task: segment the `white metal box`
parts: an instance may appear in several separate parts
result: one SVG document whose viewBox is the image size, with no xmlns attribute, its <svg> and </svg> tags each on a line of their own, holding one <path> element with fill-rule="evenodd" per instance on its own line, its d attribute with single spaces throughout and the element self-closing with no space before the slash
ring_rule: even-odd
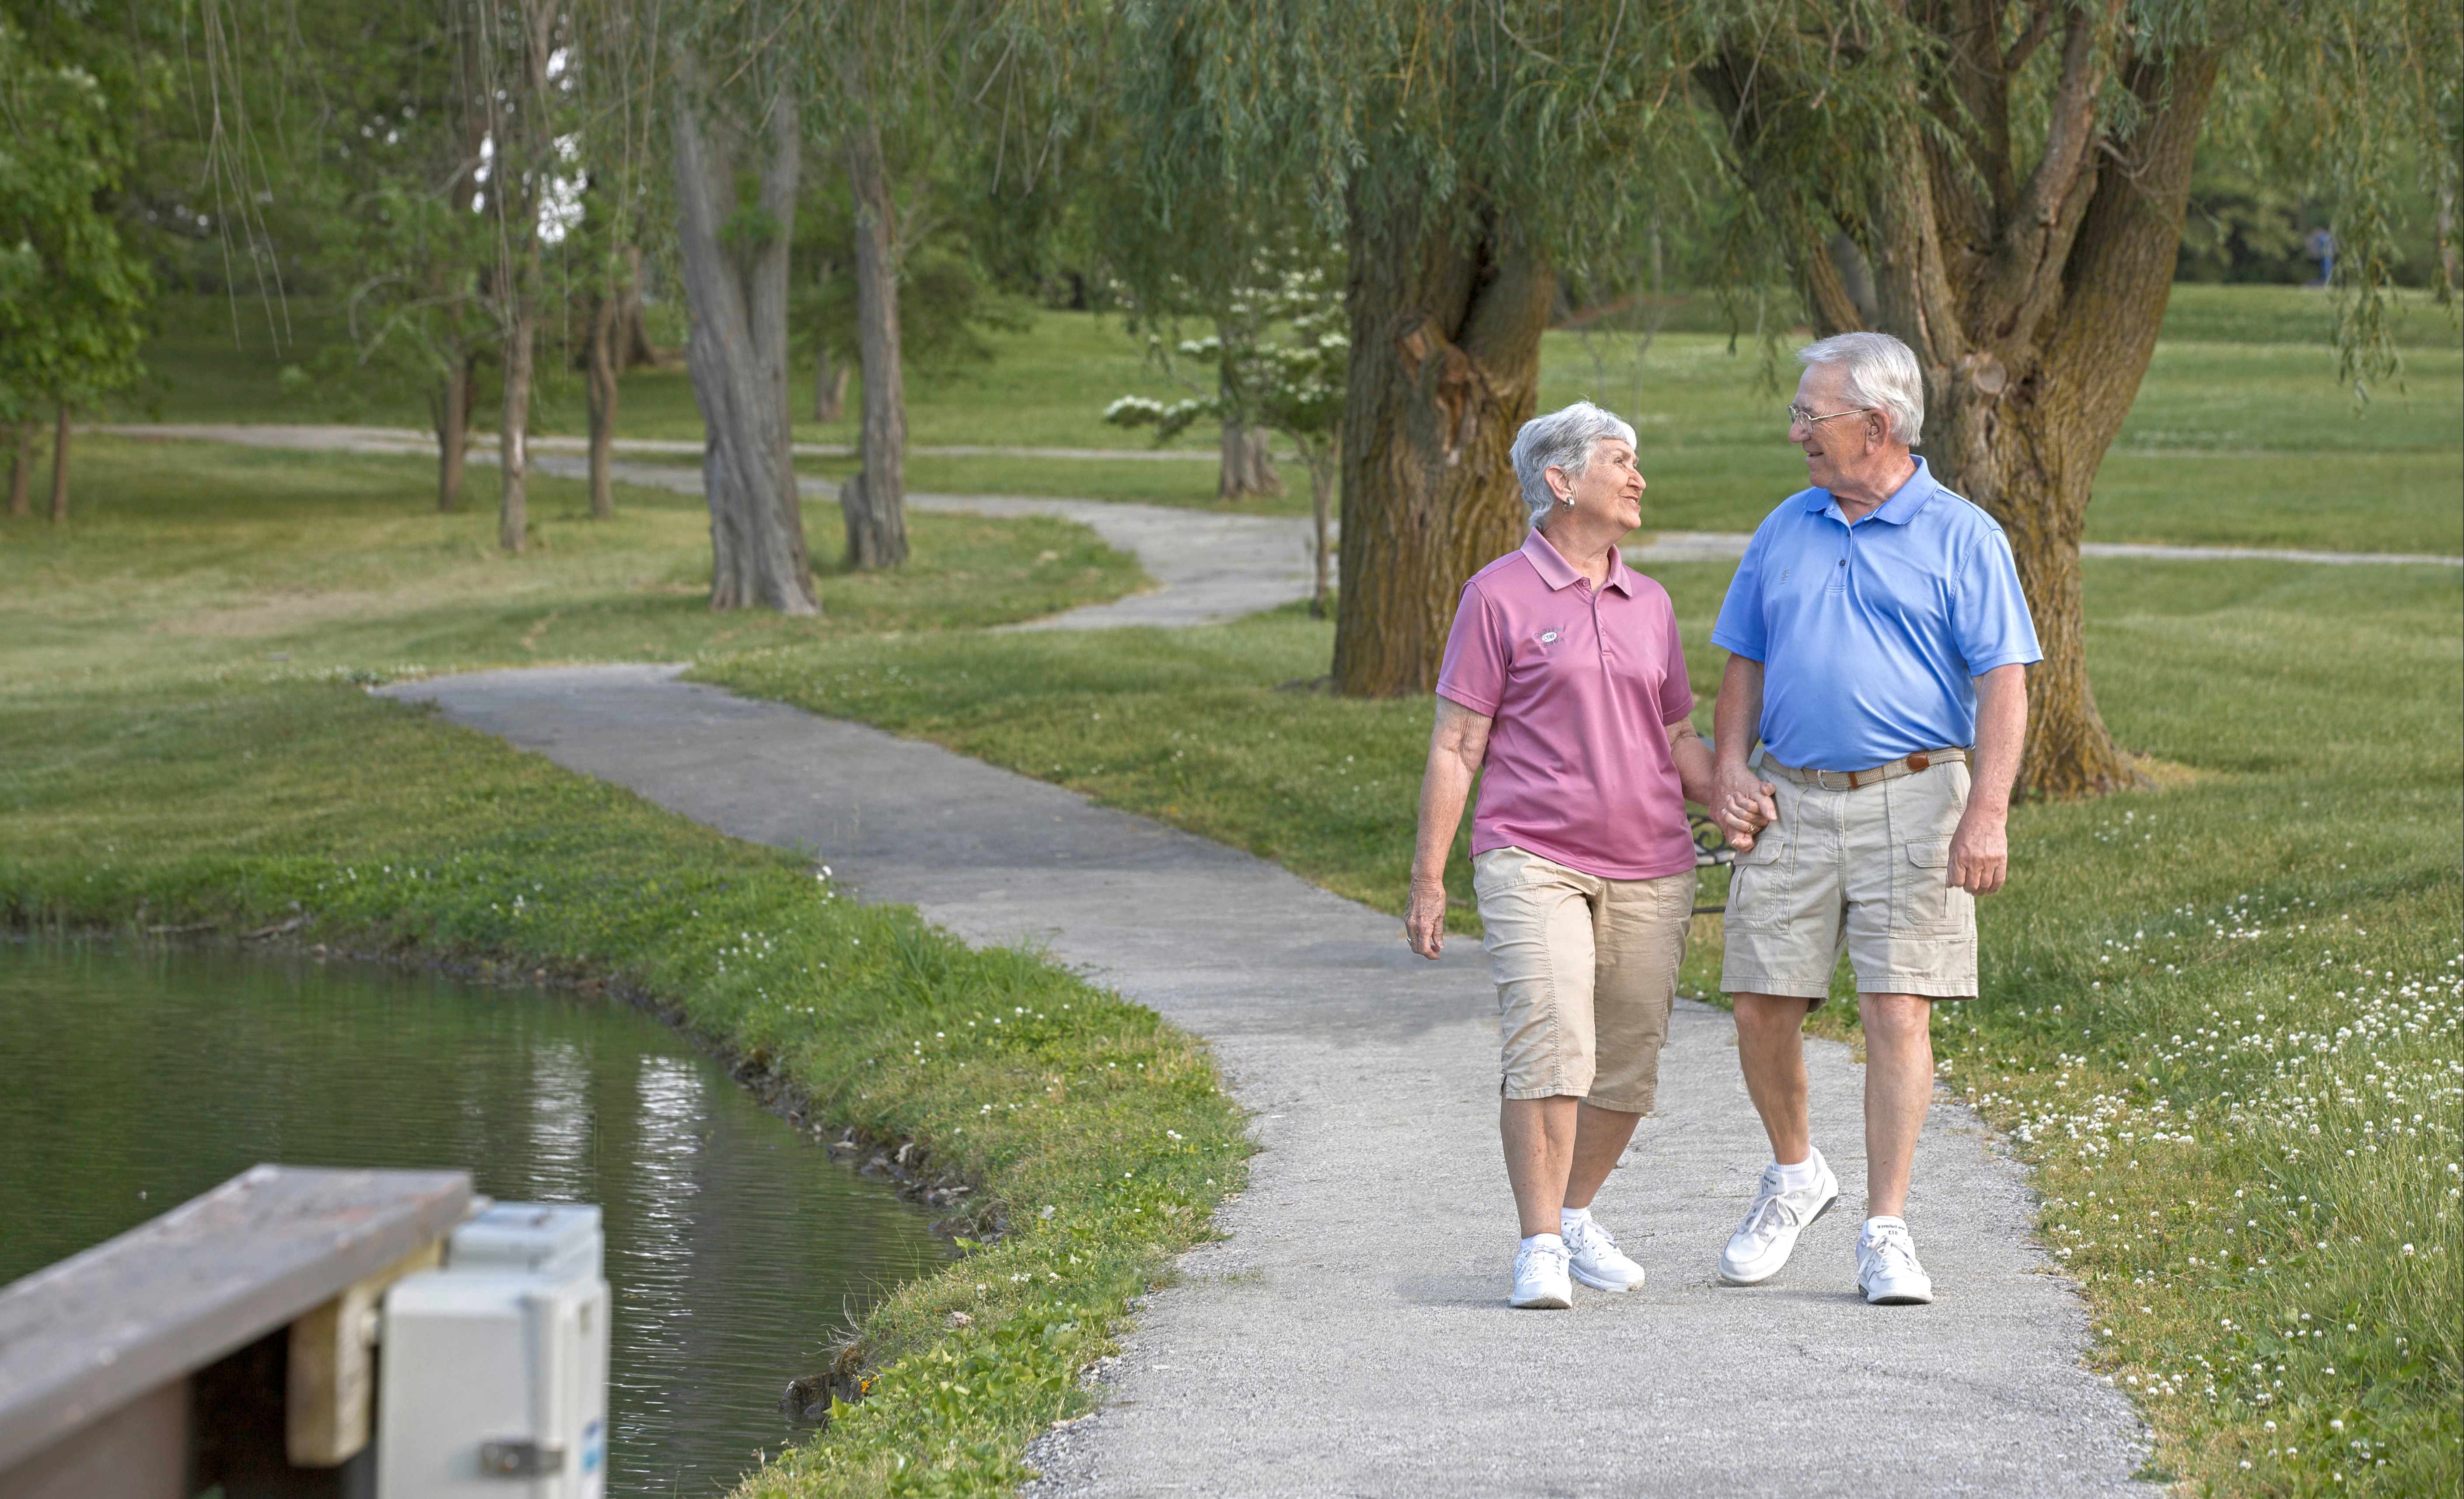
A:
<svg viewBox="0 0 2464 1499">
<path fill-rule="evenodd" d="M 384 1307 L 377 1434 L 378 1499 L 600 1499 L 605 1492 L 610 1300 L 599 1269 L 598 1209 L 498 1204 L 457 1230 L 449 1244 L 446 1269 L 406 1276 L 387 1292 Z"/>
<path fill-rule="evenodd" d="M 597 1279 L 603 1274 L 602 1211 L 596 1205 L 498 1203 L 487 1206 L 451 1232 L 445 1259 L 448 1271 L 505 1271 L 537 1274 L 560 1281 L 578 1277 Z"/>
</svg>

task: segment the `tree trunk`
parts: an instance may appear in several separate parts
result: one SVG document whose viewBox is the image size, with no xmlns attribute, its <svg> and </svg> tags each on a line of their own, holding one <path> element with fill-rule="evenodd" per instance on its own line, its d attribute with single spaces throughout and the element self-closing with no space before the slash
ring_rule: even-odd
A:
<svg viewBox="0 0 2464 1499">
<path fill-rule="evenodd" d="M 527 427 L 534 374 L 540 265 L 539 212 L 555 144 L 547 127 L 548 68 L 554 52 L 559 8 L 545 0 L 521 0 L 517 71 L 505 76 L 505 108 L 496 115 L 496 151 L 489 201 L 496 221 L 498 254 L 495 269 L 503 383 L 499 437 L 500 464 L 499 546 L 517 555 L 525 550 L 527 537 Z"/>
<path fill-rule="evenodd" d="M 1305 449 L 1310 478 L 1313 520 L 1313 578 L 1309 611 L 1311 618 L 1322 619 L 1326 617 L 1329 592 L 1329 549 L 1331 502 L 1342 444 L 1339 431 Z"/>
<path fill-rule="evenodd" d="M 2004 528 L 2046 658 L 2030 671 L 2028 742 L 2017 784 L 2022 792 L 2069 796 L 2133 783 L 2139 775 L 2104 726 L 2089 686 L 2078 553 L 2096 474 L 2136 395 L 2152 353 L 2176 265 L 2193 156 L 2220 56 L 2186 46 L 2162 58 L 2137 56 L 2098 8 L 2046 8 L 2036 28 L 2014 45 L 1994 26 L 1935 14 L 1945 56 L 1928 97 L 1946 130 L 1903 126 L 1881 146 L 1902 164 L 1865 192 L 1840 178 L 1807 188 L 1783 163 L 1755 160 L 1786 133 L 1753 92 L 1757 56 L 1742 48 L 1698 76 L 1745 147 L 1747 171 L 1775 184 L 1767 206 L 1785 228 L 1816 325 L 1825 333 L 1865 326 L 1894 334 L 1914 351 L 1925 381 L 1925 451 L 1936 479 L 1987 510 Z M 2032 49 L 2060 35 L 2058 73 L 2041 105 L 2014 113 L 2013 89 Z M 2101 125 L 2100 102 L 2118 85 L 2138 101 L 2126 136 Z M 1855 232 L 1852 245 L 1832 237 L 1833 222 Z"/>
<path fill-rule="evenodd" d="M 1871 328 L 1878 315 L 1878 302 L 1872 272 L 1860 247 L 1846 232 L 1835 232 L 1828 245 L 1827 253 L 1831 268 L 1837 280 L 1840 295 L 1844 297 L 1856 316 L 1855 329 Z M 1831 332 L 1851 331 L 1847 326 L 1832 327 Z"/>
<path fill-rule="evenodd" d="M 1221 423 L 1219 503 L 1236 503 L 1252 497 L 1283 495 L 1286 488 L 1272 461 L 1271 437 L 1267 429 L 1248 425 L 1235 419 Z"/>
<path fill-rule="evenodd" d="M 837 422 L 843 418 L 850 372 L 849 367 L 835 358 L 826 344 L 817 341 L 813 422 L 825 424 Z"/>
<path fill-rule="evenodd" d="M 34 423 L 24 422 L 17 424 L 15 448 L 12 457 L 10 481 L 9 512 L 11 516 L 23 518 L 31 514 L 31 483 L 33 456 L 33 450 L 38 428 Z"/>
<path fill-rule="evenodd" d="M 894 215 L 878 128 L 869 118 L 852 131 L 848 153 L 851 185 L 856 206 L 857 318 L 863 376 L 860 474 L 842 490 L 848 566 L 861 569 L 897 568 L 910 554 L 904 517 L 904 451 L 906 444 Z"/>
<path fill-rule="evenodd" d="M 649 345 L 642 313 L 642 250 L 638 245 L 627 245 L 619 252 L 626 268 L 618 293 L 614 360 L 619 377 L 632 369 L 654 363 L 654 352 Z"/>
<path fill-rule="evenodd" d="M 1395 697 L 1432 689 L 1461 588 L 1474 571 L 1520 544 L 1526 516 L 1507 454 L 1520 425 L 1534 414 L 1540 345 L 1556 292 L 1553 269 L 1489 220 L 1479 223 L 1476 243 L 1463 243 L 1410 205 L 1371 204 L 1355 198 L 1351 207 L 1349 308 L 1353 353 L 1342 428 L 1343 523 L 1333 673 L 1336 689 L 1347 696 Z"/>
<path fill-rule="evenodd" d="M 2048 391 L 1995 411 L 1970 392 L 1953 393 L 1930 418 L 1947 429 L 1942 481 L 1986 509 L 2005 529 L 2044 658 L 2028 671 L 2029 717 L 2021 787 L 2052 795 L 2074 795 L 2133 784 L 2139 776 L 2103 724 L 2088 679 L 2079 547 L 2094 475 L 2111 433 L 2093 435 L 2078 402 Z M 1956 457 L 1960 438 L 1989 425 L 1992 437 Z M 2161 322 L 2164 295 L 2160 287 L 2155 306 L 2145 315 L 2150 328 Z"/>
<path fill-rule="evenodd" d="M 473 376 L 470 361 L 457 356 L 431 401 L 439 445 L 438 509 L 444 512 L 457 511 L 463 485 L 468 447 Z"/>
<path fill-rule="evenodd" d="M 611 467 L 613 432 L 619 401 L 618 363 L 624 354 L 621 346 L 623 301 L 621 291 L 603 290 L 592 297 L 590 327 L 585 351 L 589 431 L 588 453 L 590 513 L 596 520 L 614 517 Z"/>
<path fill-rule="evenodd" d="M 1974 345 L 1949 349 L 1920 314 L 1898 331 L 1916 347 L 1926 375 L 1932 463 L 1943 481 L 1988 511 L 2005 528 L 2045 656 L 2030 672 L 2028 744 L 2018 786 L 2038 793 L 2066 797 L 2135 784 L 2141 777 L 2101 719 L 2086 666 L 2079 550 L 2095 477 L 2141 386 L 2169 296 L 2198 137 L 2220 60 L 2215 53 L 2183 53 L 2168 64 L 2139 60 L 2125 67 L 2123 80 L 2145 111 L 2133 137 L 2114 144 L 2122 165 L 2105 168 L 2075 188 L 2084 201 L 2062 270 L 2058 310 L 2017 339 L 1995 338 L 1992 327 L 1975 329 Z M 1884 289 L 1885 325 L 1895 320 Z"/>
<path fill-rule="evenodd" d="M 50 519 L 56 524 L 67 519 L 69 491 L 68 481 L 71 436 L 70 408 L 64 401 L 57 404 L 55 443 L 54 465 L 51 478 L 50 498 Z"/>
<path fill-rule="evenodd" d="M 2453 185 L 2441 187 L 2434 222 L 2436 250 L 2442 286 L 2450 293 L 2464 288 L 2458 281 L 2458 262 L 2456 237 L 2456 193 Z"/>
<path fill-rule="evenodd" d="M 759 165 L 759 205 L 777 229 L 760 243 L 730 248 L 721 237 L 737 211 L 736 152 L 715 149 L 705 135 L 691 76 L 680 77 L 674 114 L 680 249 L 692 325 L 687 353 L 689 370 L 706 425 L 705 482 L 713 542 L 712 610 L 769 607 L 798 618 L 818 615 L 792 463 L 786 314 L 790 238 L 798 183 L 799 129 L 795 99 L 782 92 L 766 111 L 766 148 Z"/>
<path fill-rule="evenodd" d="M 507 332 L 502 351 L 503 401 L 499 436 L 500 476 L 499 545 L 503 551 L 517 554 L 525 551 L 527 535 L 527 421 L 532 380 L 537 316 L 530 296 L 521 290 L 512 291 L 512 324 Z"/>
</svg>

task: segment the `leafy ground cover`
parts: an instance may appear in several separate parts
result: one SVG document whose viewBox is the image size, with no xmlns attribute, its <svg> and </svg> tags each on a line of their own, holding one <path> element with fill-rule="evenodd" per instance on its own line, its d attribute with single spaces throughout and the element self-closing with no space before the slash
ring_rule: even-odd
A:
<svg viewBox="0 0 2464 1499">
<path fill-rule="evenodd" d="M 2163 761 L 2172 789 L 2013 810 L 2014 884 L 1985 907 L 1987 993 L 1937 1016 L 1944 1075 L 2041 1169 L 2046 1242 L 2083 1284 L 2100 1321 L 2094 1362 L 2140 1399 L 2161 1437 L 2160 1468 L 2217 1492 L 2451 1492 L 2464 1477 L 2464 582 L 2448 569 L 2091 561 L 2087 571 L 2090 641 L 2104 713 L 2125 743 Z M 917 735 L 1271 858 L 1336 891 L 1400 912 L 1428 705 L 1341 701 L 1307 689 L 1326 663 L 1331 631 L 1294 610 L 1205 631 L 850 640 L 706 663 L 704 679 Z M 1727 570 L 1711 564 L 1655 569 L 1675 598 L 1705 728 L 1720 661 L 1705 642 Z M 1701 922 L 1683 971 L 1689 992 L 1717 999 L 1718 923 Z M 1843 968 L 1830 1012 L 1855 1036 L 1853 989 Z M 1456 861 L 1457 924 L 1471 927 L 1466 871 Z"/>
<path fill-rule="evenodd" d="M 2464 554 L 2463 355 L 2453 313 L 2410 297 L 2396 323 L 2407 367 L 2359 416 L 2335 380 L 2329 302 L 2298 287 L 2175 287 L 2163 340 L 2126 426 L 2101 471 L 2087 539 Z M 1802 468 L 1772 416 L 1785 398 L 1768 383 L 1759 343 L 1719 333 L 1715 308 L 1698 302 L 1653 343 L 1638 381 L 1629 336 L 1556 331 L 1545 337 L 1540 400 L 1545 408 L 1586 395 L 1636 416 L 1657 528 L 1749 531 L 1779 497 L 1802 485 Z M 991 335 L 992 362 L 914 374 L 909 386 L 911 439 L 916 445 L 988 445 L 1136 449 L 1142 435 L 1101 423 L 1101 407 L 1118 394 L 1172 400 L 1187 394 L 1144 358 L 1143 348 L 1111 315 L 1035 311 L 1019 331 Z M 283 387 L 279 371 L 334 336 L 314 303 L 293 304 L 296 344 L 278 353 L 253 323 L 233 342 L 229 307 L 214 301 L 172 304 L 148 356 L 162 376 L 158 406 L 165 420 L 286 422 L 347 418 L 419 427 L 424 408 L 408 401 L 344 405 Z M 914 457 L 909 482 L 918 489 L 1077 496 L 1213 506 L 1213 465 L 1063 459 Z M 701 426 L 682 370 L 647 369 L 627 377 L 620 425 L 625 436 L 698 439 Z M 539 430 L 577 434 L 585 428 L 578 382 L 561 375 L 543 387 Z M 1245 503 L 1250 511 L 1300 514 L 1309 505 L 1305 472 L 1285 465 L 1286 496 Z M 853 418 L 797 428 L 804 441 L 852 443 Z M 854 467 L 845 460 L 805 460 L 805 471 L 842 478 Z M 1179 440 L 1185 449 L 1208 446 L 1202 431 Z"/>
</svg>

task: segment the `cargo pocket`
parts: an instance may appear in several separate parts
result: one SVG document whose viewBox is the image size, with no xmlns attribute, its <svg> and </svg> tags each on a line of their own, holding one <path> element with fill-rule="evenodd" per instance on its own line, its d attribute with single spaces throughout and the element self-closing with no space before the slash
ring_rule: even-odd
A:
<svg viewBox="0 0 2464 1499">
<path fill-rule="evenodd" d="M 1731 863 L 1728 899 L 1724 921 L 1739 928 L 1765 928 L 1784 920 L 1792 861 L 1785 858 L 1786 846 L 1776 821 L 1758 833 L 1753 848 L 1736 854 Z"/>
<path fill-rule="evenodd" d="M 1891 932 L 1899 936 L 1925 936 L 1959 933 L 1965 929 L 1972 903 L 1972 895 L 1947 884 L 1950 836 L 1913 839 L 1904 844 L 1904 858 L 1898 867 L 1893 899 Z"/>
</svg>

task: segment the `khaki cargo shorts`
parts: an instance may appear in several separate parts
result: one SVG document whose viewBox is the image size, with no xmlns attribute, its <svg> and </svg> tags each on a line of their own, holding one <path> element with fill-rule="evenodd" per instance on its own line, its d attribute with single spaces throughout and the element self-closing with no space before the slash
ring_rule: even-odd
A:
<svg viewBox="0 0 2464 1499">
<path fill-rule="evenodd" d="M 1778 816 L 1734 862 L 1726 922 L 1722 990 L 1804 998 L 1819 1009 L 1844 945 L 1860 992 L 1961 999 L 1976 995 L 1978 966 L 1974 898 L 1947 883 L 1949 844 L 1969 796 L 1969 767 L 1952 762 L 1855 790 L 1823 790 L 1771 773 Z"/>
<path fill-rule="evenodd" d="M 1657 880 L 1613 880 L 1581 873 L 1511 846 L 1481 854 L 1474 859 L 1474 883 L 1500 1003 L 1502 1095 L 1514 1100 L 1573 1095 L 1606 1110 L 1648 1114 L 1655 1104 L 1659 1056 L 1666 1035 L 1692 908 L 1695 881 L 1692 870 Z"/>
</svg>

